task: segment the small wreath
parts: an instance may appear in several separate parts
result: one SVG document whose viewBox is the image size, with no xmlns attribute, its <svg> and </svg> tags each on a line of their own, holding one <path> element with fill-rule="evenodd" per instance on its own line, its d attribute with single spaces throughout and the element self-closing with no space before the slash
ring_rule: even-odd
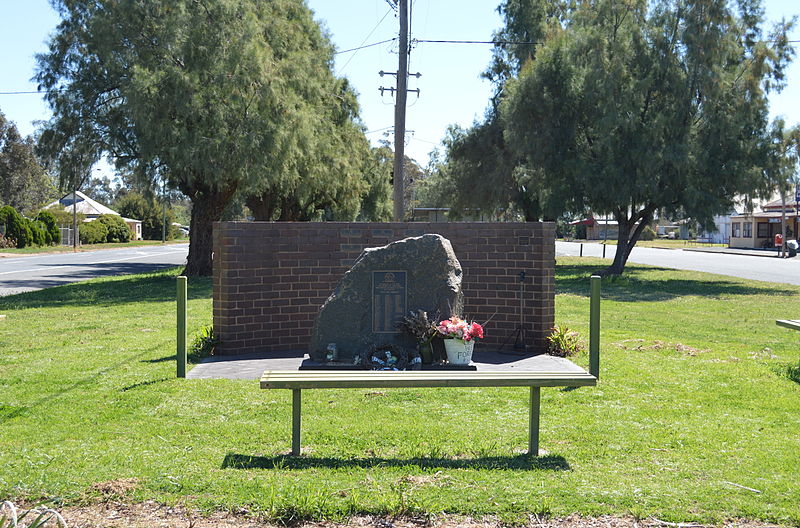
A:
<svg viewBox="0 0 800 528">
<path fill-rule="evenodd" d="M 362 362 L 367 370 L 384 370 L 388 371 L 411 370 L 418 370 L 421 366 L 422 361 L 419 353 L 415 350 L 409 353 L 406 349 L 392 344 L 377 345 L 370 351 L 364 354 L 362 358 Z"/>
</svg>

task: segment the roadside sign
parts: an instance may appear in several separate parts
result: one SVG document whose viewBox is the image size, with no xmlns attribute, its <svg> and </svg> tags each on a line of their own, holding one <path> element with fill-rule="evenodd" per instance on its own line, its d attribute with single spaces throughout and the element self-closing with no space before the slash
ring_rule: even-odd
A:
<svg viewBox="0 0 800 528">
<path fill-rule="evenodd" d="M 795 204 L 800 203 L 800 184 L 797 184 L 795 190 Z"/>
</svg>

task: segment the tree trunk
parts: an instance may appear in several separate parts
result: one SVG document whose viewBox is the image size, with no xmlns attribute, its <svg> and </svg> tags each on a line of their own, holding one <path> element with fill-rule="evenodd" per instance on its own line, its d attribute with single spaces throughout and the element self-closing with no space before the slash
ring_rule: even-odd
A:
<svg viewBox="0 0 800 528">
<path fill-rule="evenodd" d="M 213 241 L 213 222 L 219 221 L 237 186 L 233 185 L 226 188 L 214 190 L 207 189 L 197 190 L 191 194 L 182 191 L 191 198 L 193 203 L 191 216 L 190 239 L 189 253 L 186 267 L 183 273 L 187 276 L 211 276 L 213 267 L 212 261 Z"/>
<path fill-rule="evenodd" d="M 265 192 L 259 195 L 248 196 L 245 201 L 246 204 L 252 213 L 255 221 L 271 221 L 273 218 L 278 206 L 278 201 L 273 193 L 269 192 Z"/>
<path fill-rule="evenodd" d="M 618 224 L 617 246 L 614 259 L 609 267 L 597 273 L 602 276 L 617 275 L 621 275 L 623 272 L 631 252 L 645 227 L 649 225 L 652 220 L 654 207 L 648 206 L 630 219 L 625 215 L 618 213 L 614 214 Z M 635 226 L 633 232 L 630 231 Z"/>
</svg>

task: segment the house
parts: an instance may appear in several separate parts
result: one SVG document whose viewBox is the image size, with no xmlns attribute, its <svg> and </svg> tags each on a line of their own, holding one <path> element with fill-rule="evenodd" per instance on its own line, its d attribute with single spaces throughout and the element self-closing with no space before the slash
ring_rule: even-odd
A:
<svg viewBox="0 0 800 528">
<path fill-rule="evenodd" d="M 74 202 L 76 211 L 84 216 L 86 222 L 94 220 L 101 215 L 105 214 L 121 216 L 119 213 L 100 203 L 90 198 L 80 191 L 74 193 L 70 193 L 64 196 L 60 199 L 47 205 L 46 208 L 59 207 L 63 207 L 66 212 L 72 213 Z M 142 236 L 142 222 L 138 220 L 122 217 L 130 229 L 132 234 L 131 240 L 141 240 Z"/>
<path fill-rule="evenodd" d="M 597 218 L 591 215 L 584 219 L 573 221 L 568 224 L 572 226 L 585 226 L 586 232 L 585 240 L 616 240 L 618 237 L 618 224 L 616 220 L 607 217 Z"/>
<path fill-rule="evenodd" d="M 781 221 L 785 213 L 787 239 L 796 239 L 798 231 L 798 201 L 793 197 L 786 199 L 785 206 L 780 199 L 765 203 L 759 212 L 747 212 L 731 215 L 731 228 L 730 247 L 747 248 L 753 248 L 774 247 L 774 236 L 782 232 Z"/>
</svg>

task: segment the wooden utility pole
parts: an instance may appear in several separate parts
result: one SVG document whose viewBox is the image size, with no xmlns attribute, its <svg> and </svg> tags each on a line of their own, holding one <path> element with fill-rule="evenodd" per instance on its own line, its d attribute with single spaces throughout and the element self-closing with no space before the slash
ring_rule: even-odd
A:
<svg viewBox="0 0 800 528">
<path fill-rule="evenodd" d="M 395 136 L 395 151 L 393 179 L 393 202 L 394 206 L 393 215 L 394 221 L 399 222 L 404 220 L 404 150 L 405 144 L 408 67 L 408 58 L 409 52 L 408 39 L 409 33 L 408 28 L 409 0 L 399 0 L 398 5 L 400 25 L 399 40 L 399 64 L 397 79 L 394 132 Z"/>
</svg>

